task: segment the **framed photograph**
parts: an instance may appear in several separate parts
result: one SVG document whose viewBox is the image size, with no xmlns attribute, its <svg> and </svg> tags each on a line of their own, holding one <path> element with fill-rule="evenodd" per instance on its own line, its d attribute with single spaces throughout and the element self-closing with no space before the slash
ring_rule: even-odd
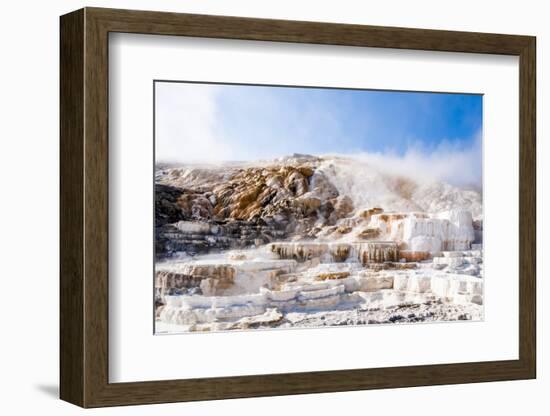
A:
<svg viewBox="0 0 550 416">
<path fill-rule="evenodd" d="M 61 145 L 60 398 L 83 407 L 92 407 L 526 379 L 536 377 L 535 37 L 92 8 L 84 8 L 61 17 Z"/>
</svg>

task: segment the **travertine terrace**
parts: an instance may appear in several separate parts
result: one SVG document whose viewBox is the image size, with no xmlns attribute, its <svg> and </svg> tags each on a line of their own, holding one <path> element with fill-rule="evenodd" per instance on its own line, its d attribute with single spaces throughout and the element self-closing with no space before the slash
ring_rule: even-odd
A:
<svg viewBox="0 0 550 416">
<path fill-rule="evenodd" d="M 380 171 L 353 158 L 295 155 L 284 159 L 254 163 L 236 163 L 219 166 L 157 166 L 156 175 L 155 210 L 156 263 L 155 280 L 156 331 L 160 333 L 263 328 L 285 328 L 436 321 L 479 320 L 483 318 L 482 206 L 480 191 L 463 189 L 441 182 L 417 181 Z"/>
</svg>

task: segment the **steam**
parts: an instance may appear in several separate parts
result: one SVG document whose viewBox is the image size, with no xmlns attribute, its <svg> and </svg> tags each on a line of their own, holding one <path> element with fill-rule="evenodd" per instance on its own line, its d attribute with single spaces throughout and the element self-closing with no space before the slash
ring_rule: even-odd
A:
<svg viewBox="0 0 550 416">
<path fill-rule="evenodd" d="M 478 133 L 469 147 L 460 147 L 447 141 L 442 141 L 433 151 L 427 151 L 417 147 L 410 147 L 402 156 L 395 152 L 377 153 L 360 153 L 353 157 L 376 169 L 380 173 L 404 177 L 419 182 L 431 182 L 435 181 L 448 183 L 452 185 L 480 190 L 482 186 L 482 142 L 481 133 Z"/>
</svg>

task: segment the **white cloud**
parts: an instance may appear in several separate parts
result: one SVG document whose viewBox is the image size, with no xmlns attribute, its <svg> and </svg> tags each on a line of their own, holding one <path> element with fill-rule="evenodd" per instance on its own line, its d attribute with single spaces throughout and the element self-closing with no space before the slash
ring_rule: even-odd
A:
<svg viewBox="0 0 550 416">
<path fill-rule="evenodd" d="M 192 162 L 204 160 L 206 154 L 209 161 L 220 161 L 229 159 L 232 153 L 230 145 L 220 137 L 221 130 L 217 124 L 217 111 L 216 98 L 220 90 L 214 85 L 199 85 L 179 83 L 156 83 L 155 134 L 156 162 L 172 162 L 181 161 Z"/>
<path fill-rule="evenodd" d="M 420 181 L 442 181 L 461 186 L 473 186 L 481 188 L 482 178 L 482 138 L 480 132 L 469 147 L 459 147 L 447 141 L 442 141 L 434 151 L 426 151 L 416 147 L 411 147 L 402 156 L 395 153 L 363 153 L 356 156 L 383 172 L 389 172 Z"/>
</svg>

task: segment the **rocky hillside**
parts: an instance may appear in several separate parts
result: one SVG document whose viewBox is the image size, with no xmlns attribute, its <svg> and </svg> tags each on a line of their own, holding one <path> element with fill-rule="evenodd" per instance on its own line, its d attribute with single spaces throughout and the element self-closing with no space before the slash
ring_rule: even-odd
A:
<svg viewBox="0 0 550 416">
<path fill-rule="evenodd" d="M 218 166 L 158 167 L 156 173 L 155 205 L 156 225 L 156 253 L 160 257 L 183 251 L 192 254 L 232 248 L 244 248 L 281 240 L 328 239 L 332 240 L 352 236 L 354 240 L 378 238 L 378 231 L 367 228 L 371 215 L 391 211 L 409 212 L 419 211 L 436 213 L 449 208 L 469 210 L 478 221 L 481 216 L 481 196 L 479 192 L 461 189 L 444 183 L 431 181 L 421 183 L 377 169 L 353 158 L 294 155 L 280 160 L 250 164 L 229 164 Z"/>
</svg>

